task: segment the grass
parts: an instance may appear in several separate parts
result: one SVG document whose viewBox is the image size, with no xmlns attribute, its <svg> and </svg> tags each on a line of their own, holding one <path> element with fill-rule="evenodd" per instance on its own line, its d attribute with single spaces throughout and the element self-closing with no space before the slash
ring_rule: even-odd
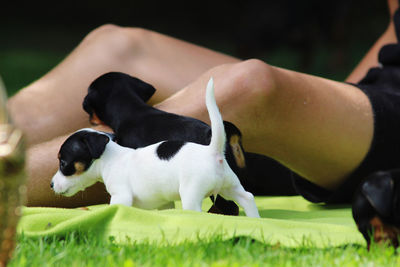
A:
<svg viewBox="0 0 400 267">
<path fill-rule="evenodd" d="M 209 240 L 200 240 L 195 243 L 187 242 L 180 245 L 168 246 L 162 246 L 150 243 L 144 243 L 138 244 L 132 241 L 130 245 L 120 245 L 111 240 L 103 241 L 93 236 L 70 233 L 65 238 L 47 237 L 37 238 L 19 237 L 14 256 L 8 267 L 38 266 L 42 267 L 49 266 L 99 266 L 206 266 L 320 266 L 400 266 L 400 249 L 381 245 L 372 245 L 369 252 L 364 246 L 350 245 L 344 247 L 322 248 L 309 247 L 291 248 L 282 247 L 278 245 L 272 246 L 243 237 L 224 241 L 219 235 Z"/>
</svg>

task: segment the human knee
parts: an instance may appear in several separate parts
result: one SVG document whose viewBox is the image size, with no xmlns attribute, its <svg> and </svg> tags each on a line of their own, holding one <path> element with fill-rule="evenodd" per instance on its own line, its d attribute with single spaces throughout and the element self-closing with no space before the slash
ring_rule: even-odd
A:
<svg viewBox="0 0 400 267">
<path fill-rule="evenodd" d="M 239 95 L 246 95 L 252 97 L 261 98 L 267 97 L 274 88 L 274 79 L 272 69 L 272 67 L 266 63 L 260 60 L 256 59 L 251 59 L 233 65 L 231 70 L 229 79 L 232 84 L 232 86 Z"/>
<path fill-rule="evenodd" d="M 111 24 L 105 24 L 95 29 L 87 35 L 83 42 L 83 43 L 91 48 L 101 52 L 107 53 L 108 55 L 113 56 L 120 58 L 124 58 L 128 55 L 134 55 L 134 53 L 137 53 L 144 42 L 145 37 L 149 31 L 141 28 L 126 27 L 122 27 L 117 25 Z"/>
</svg>

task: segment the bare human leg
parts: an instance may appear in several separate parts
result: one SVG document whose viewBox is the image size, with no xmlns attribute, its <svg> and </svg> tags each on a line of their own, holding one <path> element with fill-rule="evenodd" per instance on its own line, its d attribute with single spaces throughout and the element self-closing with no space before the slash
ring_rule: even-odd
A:
<svg viewBox="0 0 400 267">
<path fill-rule="evenodd" d="M 102 74 L 111 71 L 119 71 L 131 74 L 154 85 L 158 90 L 150 101 L 157 102 L 169 96 L 186 85 L 208 69 L 223 63 L 239 61 L 232 57 L 225 55 L 157 33 L 137 28 L 124 28 L 112 25 L 105 25 L 91 32 L 67 58 L 46 75 L 22 90 L 9 101 L 8 108 L 16 124 L 25 132 L 29 144 L 36 144 L 50 140 L 55 137 L 66 134 L 77 129 L 88 126 L 88 119 L 81 106 L 83 98 L 86 94 L 89 84 L 96 78 Z"/>
<path fill-rule="evenodd" d="M 279 161 L 288 167 L 315 183 L 328 189 L 333 189 L 340 185 L 344 180 L 362 161 L 369 149 L 373 133 L 373 118 L 371 106 L 367 96 L 354 86 L 317 77 L 270 66 L 258 60 L 250 60 L 244 62 L 219 66 L 203 74 L 200 78 L 178 93 L 157 105 L 161 110 L 192 116 L 208 122 L 208 118 L 203 99 L 205 85 L 210 76 L 214 76 L 216 98 L 224 119 L 233 122 L 242 130 L 244 146 L 246 150 L 267 155 Z"/>
<path fill-rule="evenodd" d="M 217 99 L 223 113 L 224 118 L 237 124 L 243 132 L 246 150 L 257 152 L 274 158 L 316 184 L 329 189 L 337 188 L 356 167 L 361 163 L 369 149 L 373 133 L 373 118 L 371 106 L 366 95 L 353 86 L 346 84 L 270 66 L 257 60 L 250 61 L 216 67 L 203 75 L 194 83 L 157 105 L 160 109 L 193 116 L 206 121 L 208 120 L 204 107 L 198 100 L 203 98 L 197 88 L 204 88 L 207 79 L 213 75 L 215 79 Z M 394 30 L 393 15 L 399 6 L 398 0 L 387 0 L 390 14 L 389 26 L 346 80 L 355 83 L 362 79 L 369 69 L 378 65 L 378 52 L 383 45 L 398 41 Z M 183 100 L 196 105 L 173 105 L 173 103 L 181 103 Z"/>
</svg>

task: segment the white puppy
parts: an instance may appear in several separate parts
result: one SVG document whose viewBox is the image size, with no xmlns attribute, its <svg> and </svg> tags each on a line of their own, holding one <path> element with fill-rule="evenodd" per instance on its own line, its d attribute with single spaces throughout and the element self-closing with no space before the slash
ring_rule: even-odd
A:
<svg viewBox="0 0 400 267">
<path fill-rule="evenodd" d="M 223 122 L 214 97 L 213 79 L 209 80 L 206 92 L 206 105 L 210 117 L 212 132 L 211 142 L 208 146 L 182 141 L 165 141 L 142 148 L 135 149 L 123 147 L 112 141 L 112 135 L 90 129 L 83 129 L 70 136 L 61 147 L 59 152 L 60 168 L 52 179 L 51 186 L 55 192 L 67 196 L 71 196 L 78 192 L 99 181 L 103 181 L 111 197 L 110 204 L 120 204 L 147 209 L 152 209 L 164 207 L 176 200 L 181 199 L 183 209 L 201 211 L 202 201 L 205 197 L 218 194 L 227 199 L 237 202 L 244 210 L 247 216 L 260 217 L 252 194 L 245 191 L 234 172 L 230 168 L 224 157 L 225 137 Z"/>
</svg>

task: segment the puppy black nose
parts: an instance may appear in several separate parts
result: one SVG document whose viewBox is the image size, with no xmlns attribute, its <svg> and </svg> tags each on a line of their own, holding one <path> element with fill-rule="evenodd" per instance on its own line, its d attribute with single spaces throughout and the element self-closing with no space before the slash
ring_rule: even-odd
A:
<svg viewBox="0 0 400 267">
<path fill-rule="evenodd" d="M 54 183 L 52 181 L 50 184 L 51 189 L 52 188 L 54 187 Z"/>
</svg>

